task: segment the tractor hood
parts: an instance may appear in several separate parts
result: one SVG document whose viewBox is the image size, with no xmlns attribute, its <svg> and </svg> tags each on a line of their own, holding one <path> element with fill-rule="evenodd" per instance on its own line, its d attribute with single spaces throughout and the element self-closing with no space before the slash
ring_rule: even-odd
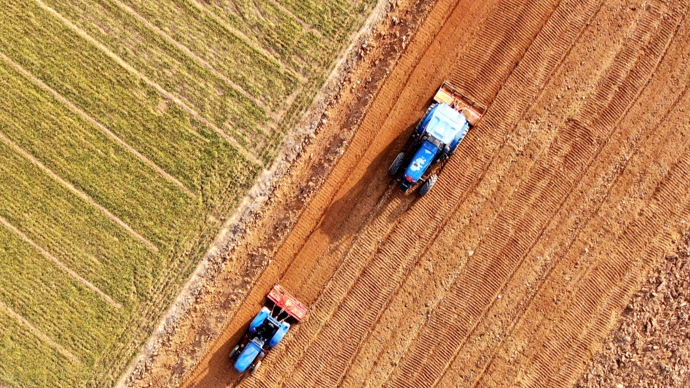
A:
<svg viewBox="0 0 690 388">
<path fill-rule="evenodd" d="M 430 165 L 439 151 L 439 149 L 429 141 L 425 141 L 416 153 L 406 171 L 403 179 L 413 184 L 419 180 Z"/>
<path fill-rule="evenodd" d="M 253 362 L 259 353 L 263 349 L 253 341 L 249 341 L 246 346 L 238 357 L 234 365 L 235 370 L 240 373 L 244 373 L 247 369 Z"/>
</svg>

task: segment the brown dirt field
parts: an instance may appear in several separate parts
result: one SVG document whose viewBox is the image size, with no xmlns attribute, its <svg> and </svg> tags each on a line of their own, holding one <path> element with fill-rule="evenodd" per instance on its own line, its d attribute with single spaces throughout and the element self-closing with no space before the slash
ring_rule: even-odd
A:
<svg viewBox="0 0 690 388">
<path fill-rule="evenodd" d="M 603 387 L 626 387 L 631 388 L 654 387 L 690 387 L 690 306 L 688 302 L 690 286 L 690 234 L 685 236 L 676 253 L 668 255 L 652 272 L 647 280 L 625 309 L 617 329 L 609 335 L 603 347 L 593 358 L 585 373 L 574 387 L 578 388 Z"/>
<path fill-rule="evenodd" d="M 597 0 L 437 0 L 427 14 L 427 5 L 399 0 L 395 15 L 405 22 L 381 23 L 374 48 L 369 49 L 328 110 L 328 119 L 276 191 L 263 216 L 226 262 L 211 291 L 201 296 L 190 321 L 171 340 L 160 362 L 141 372 L 140 385 L 175 385 L 184 374 L 183 387 L 491 387 L 496 386 L 565 387 L 574 386 L 650 269 L 677 243 L 690 211 L 689 87 L 690 33 L 687 1 Z M 420 199 L 400 193 L 386 170 L 445 79 L 489 109 L 481 123 L 471 131 L 444 168 L 432 193 Z M 273 284 L 279 282 L 311 308 L 308 318 L 293 328 L 253 376 L 236 376 L 227 357 Z M 426 15 L 418 28 L 414 16 Z"/>
</svg>

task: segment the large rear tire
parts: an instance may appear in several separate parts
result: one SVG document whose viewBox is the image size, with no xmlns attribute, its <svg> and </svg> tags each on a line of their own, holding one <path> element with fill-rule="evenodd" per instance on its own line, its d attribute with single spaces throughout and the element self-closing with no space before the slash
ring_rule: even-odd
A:
<svg viewBox="0 0 690 388">
<path fill-rule="evenodd" d="M 392 175 L 396 175 L 400 169 L 405 159 L 405 154 L 401 151 L 396 157 L 389 169 L 389 174 Z"/>
<path fill-rule="evenodd" d="M 433 174 L 424 182 L 419 191 L 419 195 L 420 197 L 426 195 L 431 189 L 437 180 L 437 178 L 438 178 L 436 174 Z"/>
<path fill-rule="evenodd" d="M 436 103 L 432 103 L 420 120 L 416 126 L 413 135 L 414 136 L 416 137 L 421 136 L 420 130 L 421 126 L 424 121 L 428 116 L 433 108 L 438 104 Z"/>
<path fill-rule="evenodd" d="M 260 366 L 262 362 L 263 361 L 259 361 L 257 362 L 251 366 L 250 370 L 250 374 L 254 374 L 256 371 Z"/>
<path fill-rule="evenodd" d="M 232 359 L 236 358 L 240 353 L 241 351 L 241 345 L 239 344 L 235 346 L 231 352 L 229 358 Z"/>
</svg>

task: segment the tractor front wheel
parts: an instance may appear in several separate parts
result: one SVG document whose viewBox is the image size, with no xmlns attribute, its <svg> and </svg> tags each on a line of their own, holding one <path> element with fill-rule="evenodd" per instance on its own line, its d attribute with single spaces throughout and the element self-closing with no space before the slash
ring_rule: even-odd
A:
<svg viewBox="0 0 690 388">
<path fill-rule="evenodd" d="M 250 371 L 251 375 L 252 373 L 253 375 L 260 366 L 262 362 L 263 361 L 259 361 L 257 362 L 251 366 Z"/>
<path fill-rule="evenodd" d="M 397 155 L 397 156 L 391 165 L 389 169 L 389 174 L 391 175 L 395 175 L 397 174 L 405 159 L 405 154 L 402 152 Z"/>
<path fill-rule="evenodd" d="M 419 196 L 423 196 L 427 194 L 431 189 L 437 180 L 437 175 L 433 174 L 424 182 L 419 191 Z"/>
</svg>

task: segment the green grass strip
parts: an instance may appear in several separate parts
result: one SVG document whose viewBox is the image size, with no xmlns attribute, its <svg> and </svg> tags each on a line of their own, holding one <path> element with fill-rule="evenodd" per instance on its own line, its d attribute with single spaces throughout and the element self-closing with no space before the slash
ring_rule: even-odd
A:
<svg viewBox="0 0 690 388">
<path fill-rule="evenodd" d="M 181 229 L 201 215 L 201 204 L 198 198 L 191 198 L 81 117 L 53 99 L 51 95 L 34 85 L 3 63 L 0 63 L 0 100 L 4 102 L 0 110 L 0 131 L 54 172 L 90 196 L 156 245 L 165 246 L 174 242 Z"/>
<path fill-rule="evenodd" d="M 311 77 L 322 70 L 332 48 L 329 41 L 322 36 L 318 31 L 306 28 L 296 19 L 287 14 L 273 3 L 269 1 L 237 0 L 216 0 L 209 2 L 199 2 L 208 10 L 218 16 L 231 27 L 239 31 L 268 51 L 276 58 L 297 72 L 307 77 Z M 186 2 L 199 0 L 165 0 L 181 4 Z"/>
<path fill-rule="evenodd" d="M 13 2 L 2 6 L 0 14 L 0 50 L 86 112 L 188 187 L 196 191 L 209 191 L 202 185 L 207 172 L 219 173 L 227 179 L 235 172 L 259 169 L 248 161 L 231 145 L 218 137 L 216 133 L 199 123 L 175 105 L 171 105 L 165 112 L 159 113 L 155 110 L 164 100 L 156 91 L 115 63 L 104 53 L 89 44 L 32 2 Z"/>
<path fill-rule="evenodd" d="M 221 128 L 225 126 L 239 132 L 260 136 L 271 120 L 268 114 L 224 80 L 146 26 L 116 5 L 106 0 L 98 4 L 87 1 L 65 0 L 45 0 L 47 4 L 101 42 L 128 63 L 168 91 L 176 95 L 217 126 Z M 255 91 L 254 96 L 261 102 L 263 95 L 270 95 L 275 97 L 274 109 L 280 106 L 279 102 L 291 93 L 291 89 L 280 88 L 278 83 L 272 82 L 264 85 L 262 89 Z M 228 76 L 232 82 L 241 82 L 237 77 Z M 240 67 L 234 67 L 232 72 L 240 71 Z M 165 109 L 165 104 L 157 109 Z M 246 89 L 248 85 L 240 85 Z M 297 85 L 291 85 L 292 89 Z"/>
<path fill-rule="evenodd" d="M 210 64 L 215 69 L 232 79 L 252 95 L 274 108 L 278 109 L 286 97 L 294 91 L 298 84 L 298 80 L 295 75 L 281 68 L 279 64 L 240 38 L 230 33 L 212 18 L 192 5 L 182 2 L 159 1 L 121 0 L 121 1 L 168 35 L 192 51 Z"/>
<path fill-rule="evenodd" d="M 129 303 L 146 297 L 152 279 L 166 264 L 165 260 L 156 261 L 155 256 L 144 245 L 97 209 L 77 196 L 4 144 L 0 142 L 0 215 L 34 242 L 52 254 L 71 269 L 119 302 Z M 166 247 L 161 247 L 161 254 L 170 250 Z"/>
<path fill-rule="evenodd" d="M 113 336 L 128 313 L 128 308 L 116 309 L 107 303 L 99 296 L 69 276 L 52 262 L 44 257 L 36 250 L 6 228 L 0 226 L 0 265 L 3 269 L 0 273 L 0 300 L 48 337 L 75 355 L 86 365 L 93 365 L 96 358 L 106 346 L 113 341 Z"/>
<path fill-rule="evenodd" d="M 10 387 L 34 388 L 57 387 L 72 388 L 82 386 L 81 382 L 88 376 L 88 371 L 84 365 L 74 364 L 57 350 L 46 343 L 25 326 L 20 323 L 5 311 L 0 308 L 0 361 L 0 385 L 4 384 Z"/>
</svg>

